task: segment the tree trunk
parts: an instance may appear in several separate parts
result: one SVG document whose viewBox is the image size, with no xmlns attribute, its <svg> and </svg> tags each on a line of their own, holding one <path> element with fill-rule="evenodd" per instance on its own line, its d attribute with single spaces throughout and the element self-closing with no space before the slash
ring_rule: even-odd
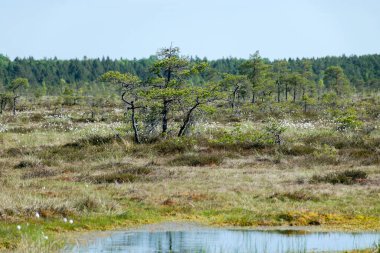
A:
<svg viewBox="0 0 380 253">
<path fill-rule="evenodd" d="M 1 99 L 0 106 L 0 114 L 2 114 L 4 109 L 5 109 L 6 104 L 6 100 L 5 99 Z"/>
<path fill-rule="evenodd" d="M 13 116 L 17 115 L 16 114 L 16 109 L 17 97 L 14 97 L 13 100 Z"/>
<path fill-rule="evenodd" d="M 168 125 L 168 119 L 169 105 L 170 101 L 166 99 L 163 99 L 163 103 L 162 118 L 162 134 L 163 134 L 167 133 Z M 171 80 L 172 72 L 172 71 L 170 67 L 168 69 L 166 81 L 165 88 L 167 88 Z"/>
<path fill-rule="evenodd" d="M 135 143 L 140 144 L 140 141 L 138 133 L 137 125 L 135 117 L 135 109 L 136 109 L 133 102 L 131 102 L 131 108 L 130 108 L 132 111 L 131 117 L 132 125 L 134 133 L 134 137 Z"/>
<path fill-rule="evenodd" d="M 336 86 L 335 84 L 336 88 L 336 92 L 338 97 L 340 97 L 340 91 L 338 77 L 336 79 Z"/>
<path fill-rule="evenodd" d="M 163 104 L 162 117 L 162 132 L 163 134 L 167 132 L 168 126 L 168 120 L 169 104 L 170 102 L 168 100 L 164 100 Z"/>
<path fill-rule="evenodd" d="M 288 84 L 285 84 L 285 100 L 288 101 Z"/>
<path fill-rule="evenodd" d="M 239 87 L 236 87 L 233 92 L 233 95 L 231 103 L 231 108 L 233 109 L 235 106 L 235 102 L 238 90 L 239 90 Z"/>
<path fill-rule="evenodd" d="M 193 112 L 200 104 L 198 101 L 196 103 L 188 112 L 181 127 L 180 128 L 178 135 L 178 137 L 180 137 L 184 135 L 186 127 L 187 127 L 190 121 L 191 116 Z"/>
<path fill-rule="evenodd" d="M 252 96 L 252 101 L 250 102 L 255 103 L 255 93 L 253 93 Z"/>
</svg>

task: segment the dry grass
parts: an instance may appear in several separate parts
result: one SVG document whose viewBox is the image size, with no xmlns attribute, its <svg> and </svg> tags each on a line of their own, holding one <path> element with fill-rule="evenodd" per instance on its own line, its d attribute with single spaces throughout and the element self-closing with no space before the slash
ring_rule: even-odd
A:
<svg viewBox="0 0 380 253">
<path fill-rule="evenodd" d="M 136 146 L 126 138 L 124 142 L 114 138 L 114 132 L 108 125 L 114 123 L 77 123 L 74 130 L 66 131 L 44 128 L 44 117 L 36 116 L 30 121 L 19 119 L 7 123 L 16 130 L 0 134 L 0 223 L 14 224 L 35 220 L 34 214 L 38 211 L 43 219 L 61 219 L 68 216 L 84 217 L 90 215 L 121 215 L 133 205 L 144 210 L 149 207 L 166 217 L 185 216 L 216 224 L 251 225 L 326 225 L 340 227 L 380 229 L 380 202 L 379 133 L 364 137 L 355 143 L 349 134 L 336 137 L 336 133 L 318 134 L 318 130 L 286 133 L 284 146 L 279 148 L 273 146 L 229 149 L 221 144 L 216 145 L 194 138 L 169 140 Z M 368 176 L 359 185 L 334 184 L 321 180 L 317 184 L 310 181 L 314 175 L 337 175 L 349 169 L 360 170 Z M 29 130 L 21 132 L 21 127 Z M 0 240 L 0 246 L 6 243 Z"/>
</svg>

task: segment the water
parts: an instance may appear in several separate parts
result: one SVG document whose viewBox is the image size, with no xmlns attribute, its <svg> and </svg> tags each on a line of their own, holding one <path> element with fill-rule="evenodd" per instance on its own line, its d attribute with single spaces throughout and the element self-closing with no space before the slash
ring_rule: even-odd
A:
<svg viewBox="0 0 380 253">
<path fill-rule="evenodd" d="M 369 248 L 380 242 L 380 233 L 351 233 L 329 232 L 319 232 L 307 233 L 302 231 L 292 230 L 273 231 L 264 230 L 221 229 L 192 225 L 164 224 L 157 227 L 153 226 L 135 230 L 108 232 L 101 232 L 85 236 L 79 240 L 77 245 L 68 247 L 63 252 L 114 252 L 147 253 L 151 252 L 160 253 L 169 253 L 205 252 L 210 253 L 237 252 L 241 253 L 262 252 L 272 253 L 291 252 L 331 252 Z"/>
</svg>

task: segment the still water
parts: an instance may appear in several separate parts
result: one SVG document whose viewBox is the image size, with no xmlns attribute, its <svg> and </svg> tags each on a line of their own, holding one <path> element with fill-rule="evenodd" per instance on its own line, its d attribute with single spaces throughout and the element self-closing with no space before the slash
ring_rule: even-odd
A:
<svg viewBox="0 0 380 253">
<path fill-rule="evenodd" d="M 213 253 L 236 252 L 248 253 L 255 252 L 279 253 L 284 252 L 332 252 L 348 250 L 369 248 L 380 242 L 380 233 L 351 233 L 329 232 L 317 232 L 309 233 L 293 230 L 278 230 L 274 231 L 256 230 L 228 229 L 213 228 L 193 225 L 176 225 L 170 224 L 157 227 L 151 227 L 135 230 L 107 232 L 101 232 L 86 236 L 80 239 L 76 245 L 68 246 L 63 252 L 115 252 L 146 253 L 150 252 L 165 253 L 173 253 L 202 252 Z"/>
</svg>

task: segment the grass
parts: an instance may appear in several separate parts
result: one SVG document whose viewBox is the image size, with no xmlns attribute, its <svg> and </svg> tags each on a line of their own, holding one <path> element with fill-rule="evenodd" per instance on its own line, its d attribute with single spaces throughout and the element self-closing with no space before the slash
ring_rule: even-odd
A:
<svg viewBox="0 0 380 253">
<path fill-rule="evenodd" d="M 202 130 L 184 138 L 161 138 L 142 145 L 134 145 L 129 137 L 122 132 L 122 139 L 116 138 L 114 130 L 125 125 L 115 121 L 97 122 L 83 121 L 68 117 L 54 118 L 41 111 L 35 111 L 30 121 L 26 113 L 14 118 L 8 115 L 0 116 L 9 130 L 0 134 L 0 249 L 8 250 L 17 248 L 21 252 L 28 247 L 34 247 L 38 252 L 50 247 L 51 251 L 60 248 L 64 242 L 61 234 L 89 230 L 104 230 L 169 220 L 190 220 L 214 225 L 261 226 L 294 225 L 318 226 L 322 229 L 351 230 L 380 230 L 380 173 L 379 168 L 380 132 L 378 128 L 369 134 L 358 131 L 338 132 L 333 125 L 324 124 L 315 119 L 314 128 L 304 123 L 290 125 L 283 135 L 284 145 L 276 146 L 261 131 L 266 128 L 260 121 L 240 120 L 238 129 L 224 122 L 200 126 Z M 74 224 L 64 223 L 62 218 L 73 218 Z M 36 211 L 42 216 L 38 220 L 35 216 Z M 123 118 L 115 114 L 110 119 Z M 245 133 L 254 130 L 245 139 Z M 17 231 L 17 225 L 21 225 L 22 229 Z M 223 126 L 228 133 L 223 135 Z M 75 112 L 66 111 L 67 115 Z M 379 124 L 375 121 L 366 123 Z"/>
</svg>

